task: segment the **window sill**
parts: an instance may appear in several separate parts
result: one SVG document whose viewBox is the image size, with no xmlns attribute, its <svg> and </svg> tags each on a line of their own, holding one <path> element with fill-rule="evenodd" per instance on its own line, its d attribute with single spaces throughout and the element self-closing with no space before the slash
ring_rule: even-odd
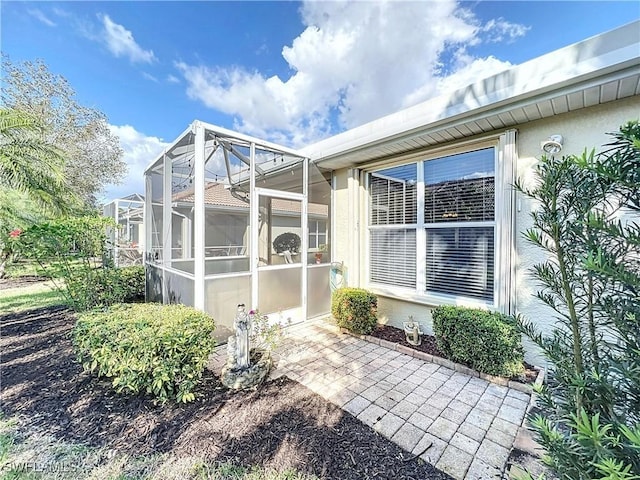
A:
<svg viewBox="0 0 640 480">
<path fill-rule="evenodd" d="M 494 303 L 466 297 L 454 296 L 441 296 L 430 294 L 418 294 L 414 289 L 395 288 L 391 288 L 379 285 L 369 284 L 367 288 L 373 293 L 385 297 L 409 302 L 431 307 L 446 305 L 462 306 L 466 307 L 493 310 L 497 310 L 497 306 Z"/>
</svg>

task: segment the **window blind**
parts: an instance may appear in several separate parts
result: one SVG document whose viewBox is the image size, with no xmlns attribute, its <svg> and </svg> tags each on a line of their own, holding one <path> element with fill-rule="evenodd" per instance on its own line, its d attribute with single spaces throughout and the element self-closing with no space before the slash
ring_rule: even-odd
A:
<svg viewBox="0 0 640 480">
<path fill-rule="evenodd" d="M 370 225 L 413 224 L 417 223 L 417 174 L 416 163 L 400 167 L 396 167 L 372 174 L 370 178 Z"/>
<path fill-rule="evenodd" d="M 494 292 L 494 226 L 480 227 L 426 228 L 426 291 L 442 294 L 462 296 L 492 301 Z"/>
<path fill-rule="evenodd" d="M 412 229 L 372 230 L 370 234 L 370 281 L 377 283 L 416 288 L 416 228 Z"/>
<path fill-rule="evenodd" d="M 425 162 L 424 176 L 425 186 L 425 223 L 476 221 L 493 221 L 495 217 L 494 200 L 495 196 L 494 173 L 494 154 L 492 148 L 475 151 L 437 159 Z"/>
</svg>

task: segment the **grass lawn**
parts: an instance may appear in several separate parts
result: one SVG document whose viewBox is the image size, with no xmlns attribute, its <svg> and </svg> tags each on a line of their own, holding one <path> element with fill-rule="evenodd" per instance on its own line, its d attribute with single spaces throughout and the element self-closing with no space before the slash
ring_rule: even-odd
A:
<svg viewBox="0 0 640 480">
<path fill-rule="evenodd" d="M 54 290 L 52 282 L 43 282 L 17 288 L 11 288 L 0 291 L 0 314 L 10 313 L 14 313 L 26 310 L 64 304 L 64 301 L 58 292 Z"/>
</svg>

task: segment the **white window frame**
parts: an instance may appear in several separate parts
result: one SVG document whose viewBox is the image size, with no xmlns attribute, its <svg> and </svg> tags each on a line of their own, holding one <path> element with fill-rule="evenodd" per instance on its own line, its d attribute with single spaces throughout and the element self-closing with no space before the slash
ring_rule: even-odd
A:
<svg viewBox="0 0 640 480">
<path fill-rule="evenodd" d="M 322 219 L 309 218 L 308 223 L 309 233 L 308 231 L 309 245 L 309 251 L 319 251 L 321 243 L 319 243 L 318 239 L 320 235 L 324 235 L 325 239 L 324 244 L 328 244 L 327 229 L 327 221 Z M 311 238 L 314 238 L 316 247 L 312 246 Z M 324 230 L 320 230 L 320 223 L 324 224 Z M 315 229 L 310 228 L 315 224 Z"/>
<path fill-rule="evenodd" d="M 417 163 L 418 179 L 424 179 L 424 161 L 476 150 L 493 147 L 495 154 L 494 180 L 495 184 L 495 214 L 493 222 L 440 223 L 437 227 L 465 227 L 494 225 L 494 287 L 493 302 L 459 295 L 446 295 L 426 291 L 426 248 L 420 248 L 426 244 L 426 225 L 424 221 L 424 200 L 425 186 L 424 181 L 419 180 L 417 194 L 418 224 L 389 225 L 390 228 L 416 228 L 416 289 L 379 284 L 370 281 L 370 226 L 370 210 L 369 193 L 363 203 L 365 212 L 366 226 L 364 230 L 364 243 L 366 250 L 364 269 L 365 287 L 380 295 L 431 306 L 446 305 L 460 305 L 485 308 L 513 314 L 514 282 L 515 275 L 513 261 L 515 257 L 514 237 L 515 223 L 515 191 L 512 185 L 515 180 L 514 170 L 517 161 L 516 130 L 509 130 L 500 134 L 486 137 L 473 141 L 461 142 L 454 146 L 437 148 L 426 151 L 414 152 L 391 160 L 370 165 L 365 172 L 365 192 L 370 192 L 370 174 L 380 170 L 409 163 Z"/>
</svg>

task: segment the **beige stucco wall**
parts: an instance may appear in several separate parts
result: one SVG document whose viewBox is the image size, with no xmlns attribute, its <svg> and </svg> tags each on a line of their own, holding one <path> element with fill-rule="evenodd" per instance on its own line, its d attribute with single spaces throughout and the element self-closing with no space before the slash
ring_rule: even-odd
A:
<svg viewBox="0 0 640 480">
<path fill-rule="evenodd" d="M 561 134 L 564 138 L 563 154 L 580 154 L 586 149 L 599 148 L 611 139 L 605 133 L 616 131 L 621 124 L 640 117 L 640 96 L 559 115 L 553 118 L 518 125 L 517 143 L 518 159 L 515 174 L 526 181 L 532 179 L 532 168 L 541 156 L 540 143 L 553 134 Z M 367 287 L 364 271 L 367 258 L 367 249 L 364 241 L 367 222 L 364 216 L 366 197 L 363 186 L 359 186 L 359 192 L 351 195 L 348 188 L 349 170 L 343 169 L 334 172 L 336 189 L 334 193 L 334 260 L 343 261 L 349 270 L 349 286 Z M 535 207 L 529 200 L 518 194 L 516 198 L 516 272 L 514 289 L 516 300 L 516 311 L 535 321 L 542 329 L 548 331 L 554 323 L 553 314 L 534 297 L 536 286 L 527 273 L 532 265 L 544 259 L 543 253 L 535 247 L 527 244 L 520 233 L 531 226 L 530 213 Z M 420 323 L 424 333 L 432 334 L 431 307 L 427 305 L 399 299 L 379 296 L 379 322 L 400 327 L 411 316 Z M 543 358 L 525 339 L 526 360 L 535 364 L 544 364 Z M 355 218 L 360 219 L 360 239 L 353 238 L 357 224 Z M 361 208 L 354 210 L 351 206 L 355 198 L 359 198 Z M 360 268 L 360 282 L 355 281 L 354 268 Z M 359 249 L 354 248 L 355 243 L 360 245 Z"/>
</svg>

